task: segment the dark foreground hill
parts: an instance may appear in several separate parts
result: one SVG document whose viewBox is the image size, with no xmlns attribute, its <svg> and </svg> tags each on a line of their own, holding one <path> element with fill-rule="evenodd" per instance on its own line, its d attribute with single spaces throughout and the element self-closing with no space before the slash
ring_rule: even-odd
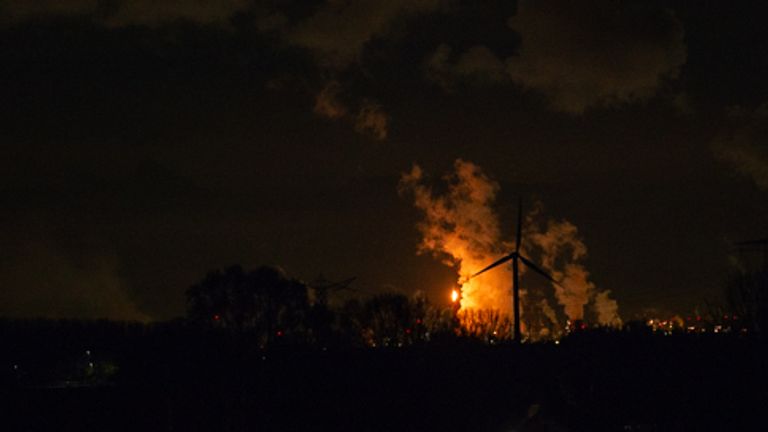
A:
<svg viewBox="0 0 768 432">
<path fill-rule="evenodd" d="M 165 327 L 123 326 L 107 323 L 51 328 L 44 325 L 10 326 L 6 322 L 2 332 L 2 430 L 35 431 L 63 430 L 136 431 L 180 431 L 335 430 L 368 431 L 451 430 L 462 431 L 563 430 L 567 431 L 762 430 L 766 428 L 765 403 L 768 398 L 768 358 L 762 342 L 731 335 L 684 335 L 662 336 L 641 332 L 587 332 L 553 343 L 489 346 L 471 340 L 451 339 L 399 348 L 305 347 L 286 344 L 262 349 L 246 336 L 170 325 Z"/>
</svg>

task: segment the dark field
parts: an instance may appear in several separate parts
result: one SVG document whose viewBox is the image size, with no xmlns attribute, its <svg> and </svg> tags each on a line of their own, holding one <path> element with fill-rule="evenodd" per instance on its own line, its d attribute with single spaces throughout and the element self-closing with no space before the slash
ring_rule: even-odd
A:
<svg viewBox="0 0 768 432">
<path fill-rule="evenodd" d="M 34 431 L 62 430 L 151 431 L 351 430 L 356 431 L 445 430 L 469 431 L 558 430 L 572 431 L 751 430 L 763 429 L 768 389 L 768 360 L 763 342 L 733 335 L 656 335 L 644 331 L 624 332 L 589 331 L 572 335 L 558 343 L 487 346 L 476 341 L 451 338 L 399 348 L 310 348 L 287 344 L 262 350 L 247 336 L 175 325 L 145 327 L 100 323 L 82 324 L 4 323 L 2 329 L 3 430 Z"/>
</svg>

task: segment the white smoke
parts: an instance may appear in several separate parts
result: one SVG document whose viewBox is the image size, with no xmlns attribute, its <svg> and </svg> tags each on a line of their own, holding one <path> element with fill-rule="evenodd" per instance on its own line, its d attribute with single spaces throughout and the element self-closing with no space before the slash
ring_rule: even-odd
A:
<svg viewBox="0 0 768 432">
<path fill-rule="evenodd" d="M 590 274 L 583 263 L 587 256 L 587 248 L 583 240 L 578 233 L 578 228 L 572 223 L 566 220 L 556 221 L 551 219 L 547 222 L 545 230 L 541 230 L 533 221 L 533 217 L 529 216 L 526 240 L 530 240 L 541 254 L 541 264 L 559 283 L 553 285 L 557 302 L 563 306 L 566 316 L 572 321 L 584 319 L 584 307 L 593 299 L 601 303 L 594 308 L 598 313 L 597 320 L 600 325 L 614 325 L 620 322 L 617 303 L 609 298 L 609 291 L 599 292 L 594 283 L 590 279 Z M 542 210 L 539 203 L 531 214 L 536 215 Z"/>
<path fill-rule="evenodd" d="M 448 191 L 443 195 L 436 195 L 429 186 L 424 185 L 423 172 L 417 164 L 410 172 L 402 175 L 401 190 L 413 193 L 415 206 L 423 212 L 424 218 L 418 227 L 422 235 L 419 253 L 430 253 L 441 258 L 446 265 L 458 267 L 458 281 L 462 286 L 461 308 L 467 309 L 496 310 L 508 314 L 511 308 L 511 271 L 506 267 L 500 267 L 495 271 L 486 273 L 475 279 L 469 280 L 470 276 L 480 270 L 501 254 L 503 248 L 497 215 L 491 207 L 500 186 L 485 175 L 477 165 L 459 159 L 454 163 L 455 173 L 444 177 L 448 183 Z"/>
</svg>

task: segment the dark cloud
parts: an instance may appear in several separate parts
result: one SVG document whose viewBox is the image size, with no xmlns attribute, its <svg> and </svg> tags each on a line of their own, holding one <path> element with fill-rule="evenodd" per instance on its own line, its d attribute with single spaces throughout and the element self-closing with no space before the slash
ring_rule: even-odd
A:
<svg viewBox="0 0 768 432">
<path fill-rule="evenodd" d="M 106 17 L 105 22 L 109 25 L 115 26 L 138 25 L 156 26 L 166 23 L 180 20 L 203 24 L 227 23 L 234 14 L 248 10 L 250 4 L 250 0 L 166 0 L 162 1 L 144 0 L 126 0 L 114 7 Z"/>
<path fill-rule="evenodd" d="M 331 119 L 338 119 L 345 116 L 347 113 L 347 108 L 339 98 L 339 94 L 341 91 L 341 87 L 338 81 L 330 81 L 320 92 L 317 96 L 315 101 L 314 112 L 318 115 Z"/>
<path fill-rule="evenodd" d="M 371 134 L 375 138 L 378 140 L 383 140 L 387 138 L 388 130 L 389 116 L 385 113 L 380 105 L 369 101 L 365 101 L 359 111 L 356 119 L 355 128 L 358 132 Z"/>
<path fill-rule="evenodd" d="M 546 2 L 520 0 L 516 14 L 509 19 L 509 27 L 520 35 L 521 41 L 516 54 L 501 59 L 487 46 L 477 45 L 458 55 L 453 55 L 449 46 L 441 46 L 427 61 L 428 76 L 446 87 L 458 79 L 480 79 L 492 82 L 499 82 L 505 79 L 545 95 L 553 109 L 578 115 L 590 107 L 605 106 L 644 101 L 654 96 L 665 80 L 677 78 L 686 59 L 683 26 L 669 10 L 635 2 L 618 2 L 611 0 L 591 0 L 586 2 L 554 1 Z"/>
<path fill-rule="evenodd" d="M 30 19 L 44 17 L 57 17 L 61 16 L 68 17 L 95 15 L 100 7 L 100 0 L 46 0 L 36 1 L 14 0 L 6 0 L 0 6 L 0 16 L 4 17 L 0 22 L 13 23 L 22 22 Z"/>
<path fill-rule="evenodd" d="M 437 83 L 447 90 L 452 90 L 458 81 L 467 80 L 476 82 L 499 83 L 507 80 L 504 62 L 498 58 L 496 54 L 487 47 L 481 45 L 473 47 L 462 53 L 456 55 L 448 44 L 441 44 L 432 55 L 430 55 L 425 63 L 427 78 Z"/>
<path fill-rule="evenodd" d="M 646 7 L 640 2 L 619 2 L 611 0 L 593 0 L 575 3 L 566 0 L 551 2 L 520 0 L 517 15 L 510 19 L 510 26 L 522 36 L 519 56 L 507 60 L 507 70 L 512 80 L 526 87 L 545 93 L 549 98 L 553 107 L 566 112 L 579 113 L 592 106 L 641 101 L 653 96 L 665 78 L 675 78 L 687 58 L 682 25 L 669 11 L 653 7 Z"/>
<path fill-rule="evenodd" d="M 315 100 L 314 113 L 321 117 L 333 120 L 345 120 L 352 123 L 355 131 L 361 134 L 370 136 L 379 141 L 386 139 L 388 134 L 389 117 L 380 104 L 364 98 L 359 104 L 360 106 L 356 115 L 350 116 L 349 111 L 348 102 L 342 100 L 341 95 L 343 89 L 338 81 L 333 80 L 326 84 L 318 94 Z"/>
<path fill-rule="evenodd" d="M 440 6 L 442 0 L 328 0 L 311 16 L 299 22 L 285 31 L 285 37 L 288 42 L 311 50 L 323 66 L 336 69 L 343 68 L 359 59 L 362 49 L 372 38 L 385 36 L 389 33 L 396 19 L 434 11 Z"/>
<path fill-rule="evenodd" d="M 399 0 L 395 1 L 381 0 L 352 1 L 348 0 L 329 0 L 322 3 L 313 14 L 285 25 L 280 32 L 282 40 L 287 44 L 305 49 L 309 52 L 321 69 L 335 78 L 321 90 L 316 99 L 315 113 L 329 119 L 341 119 L 347 116 L 348 109 L 345 103 L 340 100 L 339 96 L 344 78 L 340 76 L 341 72 L 361 67 L 361 57 L 366 45 L 375 38 L 381 39 L 393 36 L 398 21 L 419 15 L 433 12 L 440 7 L 442 0 Z M 374 102 L 369 94 L 364 93 L 355 99 L 359 109 L 352 122 L 355 131 L 382 141 L 387 138 L 389 117 L 382 109 L 381 104 Z"/>
<path fill-rule="evenodd" d="M 713 142 L 712 148 L 716 157 L 734 169 L 740 174 L 750 177 L 761 190 L 768 190 L 768 105 L 763 105 L 752 111 L 737 108 L 731 110 L 730 122 L 735 124 L 730 132 L 716 138 Z"/>
<path fill-rule="evenodd" d="M 141 0 L 47 0 L 38 1 L 7 0 L 0 8 L 10 22 L 21 22 L 31 19 L 58 17 L 85 17 L 105 25 L 117 27 L 136 25 L 147 26 L 156 26 L 177 21 L 184 21 L 202 24 L 216 24 L 227 23 L 234 14 L 248 10 L 251 4 L 250 0 L 165 0 L 161 1 Z"/>
<path fill-rule="evenodd" d="M 765 96 L 765 26 L 744 3 L 717 3 L 714 10 L 673 1 L 674 16 L 654 1 L 543 3 L 496 1 L 258 1 L 11 1 L 0 2 L 0 91 L 10 103 L 0 106 L 0 139 L 5 151 L 0 163 L 0 263 L 5 315 L 40 314 L 47 300 L 62 295 L 56 314 L 173 317 L 184 312 L 184 290 L 210 270 L 239 262 L 246 268 L 275 262 L 304 279 L 359 276 L 360 286 L 374 291 L 383 286 L 423 289 L 440 302 L 456 278 L 432 258 L 414 256 L 417 214 L 396 192 L 398 174 L 416 162 L 428 172 L 444 172 L 457 157 L 473 160 L 503 186 L 497 201 L 503 230 L 513 225 L 516 198 L 540 197 L 554 216 L 574 221 L 590 250 L 589 268 L 597 286 L 611 288 L 624 314 L 656 302 L 683 309 L 717 293 L 722 260 L 729 250 L 724 238 L 763 237 L 768 203 L 756 185 L 764 163 L 762 118 L 750 108 L 742 117 L 723 115 L 723 105 L 756 106 Z M 719 132 L 723 148 L 716 159 L 709 144 Z M 47 228 L 40 235 L 29 220 Z M 99 306 L 85 307 L 91 295 Z"/>
</svg>

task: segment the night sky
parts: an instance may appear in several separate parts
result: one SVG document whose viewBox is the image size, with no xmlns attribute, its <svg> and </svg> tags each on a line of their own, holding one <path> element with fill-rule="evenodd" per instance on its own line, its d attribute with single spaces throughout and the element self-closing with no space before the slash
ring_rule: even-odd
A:
<svg viewBox="0 0 768 432">
<path fill-rule="evenodd" d="M 458 158 L 475 163 L 501 186 L 496 203 L 507 239 L 513 236 L 518 195 L 529 205 L 541 200 L 545 217 L 573 221 L 590 252 L 585 264 L 598 288 L 611 290 L 624 320 L 652 309 L 661 313 L 692 313 L 695 306 L 717 298 L 732 265 L 733 241 L 768 237 L 768 29 L 758 2 L 700 1 L 588 1 L 328 0 L 323 2 L 223 0 L 5 0 L 0 3 L 0 135 L 0 316 L 138 319 L 167 319 L 184 314 L 184 291 L 211 270 L 239 263 L 247 268 L 270 263 L 301 279 L 358 277 L 354 285 L 363 293 L 425 290 L 436 303 L 445 303 L 457 273 L 430 255 L 417 255 L 419 211 L 398 190 L 399 177 L 418 163 L 436 186 Z"/>
</svg>

